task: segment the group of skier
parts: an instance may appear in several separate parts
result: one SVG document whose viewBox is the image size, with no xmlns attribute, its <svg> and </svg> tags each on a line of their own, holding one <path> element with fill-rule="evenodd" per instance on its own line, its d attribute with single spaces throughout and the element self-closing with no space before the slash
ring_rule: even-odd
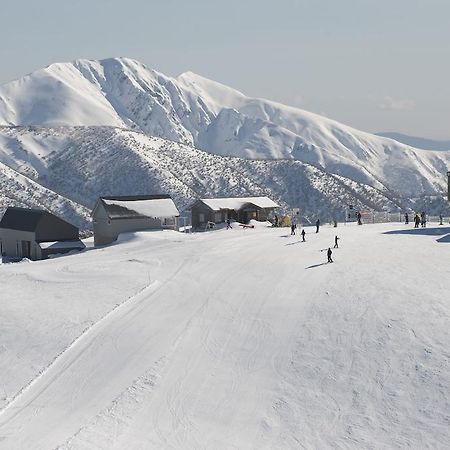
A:
<svg viewBox="0 0 450 450">
<path fill-rule="evenodd" d="M 427 222 L 427 218 L 426 214 L 423 210 L 420 214 L 416 212 L 413 219 L 414 223 L 414 228 L 425 227 L 426 227 Z M 409 224 L 409 217 L 408 213 L 405 213 L 405 225 Z"/>
<path fill-rule="evenodd" d="M 295 235 L 296 233 L 297 226 L 297 222 L 295 218 L 293 218 L 291 222 L 291 236 Z M 331 247 L 328 248 L 320 251 L 325 251 L 326 249 L 327 255 L 327 260 L 328 264 L 333 262 L 332 256 L 333 250 L 332 252 Z M 338 241 L 341 239 L 336 235 L 334 239 L 334 249 L 339 248 L 339 246 Z M 316 234 L 319 233 L 320 229 L 320 219 L 317 219 L 316 224 L 315 222 L 316 230 Z M 305 229 L 302 229 L 301 233 L 300 233 L 302 237 L 302 242 L 306 242 L 305 236 L 306 234 Z"/>
<path fill-rule="evenodd" d="M 297 217 L 293 216 L 291 220 L 291 226 L 290 224 L 291 231 L 290 235 L 295 237 L 298 226 L 297 223 Z M 327 257 L 327 263 L 333 263 L 332 254 L 333 252 L 330 247 L 327 249 L 322 249 L 321 251 L 326 251 Z M 282 223 L 276 214 L 274 217 L 273 226 L 276 227 L 282 226 Z M 315 234 L 319 233 L 321 224 L 320 219 L 317 219 L 315 223 L 316 229 Z M 304 228 L 299 232 L 302 238 L 301 242 L 306 242 L 306 232 Z M 338 240 L 339 242 L 340 238 L 336 235 L 334 239 L 334 249 L 339 248 Z M 361 221 L 361 216 L 359 213 L 359 218 L 357 215 L 358 223 L 362 224 Z M 227 229 L 229 225 L 227 222 Z"/>
<path fill-rule="evenodd" d="M 425 212 L 423 211 L 422 211 L 419 216 L 419 213 L 416 213 L 414 217 L 415 228 L 419 228 L 419 224 L 422 227 L 426 227 L 427 221 L 427 217 Z"/>
</svg>

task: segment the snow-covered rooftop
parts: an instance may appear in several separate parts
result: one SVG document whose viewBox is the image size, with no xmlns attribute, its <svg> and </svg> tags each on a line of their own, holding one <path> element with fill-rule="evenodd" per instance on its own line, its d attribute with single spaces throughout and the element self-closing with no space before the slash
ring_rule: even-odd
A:
<svg viewBox="0 0 450 450">
<path fill-rule="evenodd" d="M 71 240 L 67 241 L 59 241 L 45 242 L 41 242 L 39 243 L 39 247 L 44 250 L 45 249 L 83 249 L 85 248 L 85 244 L 80 240 Z"/>
<path fill-rule="evenodd" d="M 116 206 L 136 213 L 141 216 L 164 218 L 179 216 L 179 212 L 171 198 L 160 198 L 158 199 L 125 200 L 113 199 L 102 199 L 105 204 L 109 206 Z M 114 217 L 119 216 L 123 217 L 123 214 L 115 214 L 113 210 L 109 210 L 109 216 Z"/>
<path fill-rule="evenodd" d="M 225 198 L 205 199 L 201 199 L 201 201 L 214 211 L 217 211 L 223 209 L 237 210 L 241 209 L 244 205 L 250 203 L 258 207 L 263 208 L 276 208 L 280 206 L 267 197 L 240 197 L 238 198 Z"/>
</svg>

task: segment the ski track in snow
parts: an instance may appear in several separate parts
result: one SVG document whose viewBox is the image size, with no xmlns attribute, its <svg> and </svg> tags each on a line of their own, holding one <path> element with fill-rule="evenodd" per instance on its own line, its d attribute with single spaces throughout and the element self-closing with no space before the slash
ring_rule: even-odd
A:
<svg viewBox="0 0 450 450">
<path fill-rule="evenodd" d="M 323 228 L 317 236 L 308 229 L 307 242 L 292 246 L 299 238 L 284 237 L 284 229 L 226 230 L 190 236 L 164 233 L 139 233 L 136 238 L 112 247 L 80 254 L 75 265 L 65 258 L 53 261 L 59 272 L 75 281 L 85 274 L 81 260 L 95 265 L 99 255 L 117 259 L 115 271 L 141 271 L 150 263 L 159 276 L 90 327 L 0 413 L 0 448 L 84 449 L 163 448 L 169 449 L 318 448 L 446 448 L 450 438 L 450 365 L 448 321 L 450 317 L 450 305 L 447 298 L 449 269 L 441 263 L 448 255 L 449 246 L 437 243 L 434 235 L 385 235 L 386 225 Z M 335 263 L 321 266 L 325 254 L 318 251 L 331 243 L 336 231 L 341 238 L 341 248 L 334 251 Z M 15 270 L 25 284 L 34 282 L 27 272 L 29 265 L 19 265 Z M 427 261 L 427 267 L 415 262 Z"/>
</svg>

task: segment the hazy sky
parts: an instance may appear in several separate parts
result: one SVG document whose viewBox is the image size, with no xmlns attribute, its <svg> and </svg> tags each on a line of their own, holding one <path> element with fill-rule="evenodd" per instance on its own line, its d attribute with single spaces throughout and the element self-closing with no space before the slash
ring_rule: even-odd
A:
<svg viewBox="0 0 450 450">
<path fill-rule="evenodd" d="M 440 139 L 450 139 L 450 0 L 173 0 L 28 0 L 20 2 L 4 0 L 0 12 L 2 19 L 0 30 L 0 84 L 52 63 L 82 58 L 99 59 L 114 56 L 128 56 L 139 60 L 150 67 L 172 76 L 189 70 L 231 86 L 249 95 L 267 98 L 319 113 L 367 131 L 394 131 Z"/>
</svg>

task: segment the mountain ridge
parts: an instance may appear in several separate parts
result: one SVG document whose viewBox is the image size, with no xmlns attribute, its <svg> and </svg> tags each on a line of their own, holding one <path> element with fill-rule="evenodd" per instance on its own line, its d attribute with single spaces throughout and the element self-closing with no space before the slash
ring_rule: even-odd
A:
<svg viewBox="0 0 450 450">
<path fill-rule="evenodd" d="M 185 210 L 198 197 L 268 195 L 278 202 L 286 212 L 292 207 L 300 207 L 305 222 L 313 222 L 318 213 L 325 220 L 343 220 L 346 204 L 351 203 L 361 208 L 381 210 L 385 208 L 398 210 L 405 205 L 392 193 L 384 192 L 337 175 L 330 174 L 317 167 L 295 160 L 247 160 L 210 154 L 193 147 L 160 138 L 147 136 L 143 132 L 120 128 L 102 127 L 62 127 L 53 129 L 33 127 L 0 127 L 0 161 L 16 161 L 13 169 L 45 187 L 73 200 L 89 210 L 99 195 L 121 195 L 147 192 L 171 194 L 180 210 Z M 47 140 L 52 137 L 52 151 L 47 150 Z M 9 142 L 6 151 L 1 142 Z"/>
<path fill-rule="evenodd" d="M 71 131 L 61 140 L 52 135 L 59 126 L 68 131 L 74 127 L 86 127 L 86 135 L 99 146 L 92 133 L 96 128 L 101 136 L 103 127 L 140 132 L 151 140 L 152 136 L 225 158 L 238 158 L 240 163 L 234 163 L 234 171 L 252 159 L 252 171 L 257 161 L 274 161 L 266 164 L 266 170 L 278 170 L 275 161 L 283 161 L 286 167 L 291 163 L 299 171 L 297 162 L 316 167 L 326 179 L 332 174 L 375 189 L 387 198 L 395 199 L 396 207 L 424 205 L 434 202 L 440 210 L 445 207 L 443 196 L 446 186 L 445 174 L 450 163 L 450 152 L 435 152 L 416 149 L 389 139 L 369 134 L 312 113 L 268 100 L 248 97 L 232 88 L 191 72 L 186 72 L 173 79 L 130 58 L 109 58 L 100 61 L 80 59 L 70 63 L 56 63 L 0 87 L 0 126 L 9 127 L 35 127 L 40 131 L 35 135 L 21 133 L 25 153 L 35 161 L 22 166 L 21 173 L 51 189 L 56 187 L 47 183 L 44 160 L 28 150 L 37 143 L 41 151 L 49 153 L 54 142 L 59 153 L 64 139 L 71 143 Z M 4 147 L 1 161 L 17 170 L 15 158 L 24 158 L 15 151 L 8 151 L 8 132 L 0 136 L 0 145 Z M 210 195 L 231 195 L 232 191 L 210 189 Z M 219 168 L 222 160 L 216 158 L 211 164 Z M 177 171 L 187 177 L 187 172 L 177 164 Z M 195 171 L 195 167 L 184 158 L 184 163 Z M 158 175 L 159 183 L 158 188 L 164 185 L 164 180 Z M 94 154 L 84 153 L 85 158 L 95 158 Z M 108 151 L 116 152 L 117 148 L 112 144 Z M 172 151 L 176 146 L 167 143 L 167 148 Z M 93 164 L 92 160 L 85 160 L 86 167 Z M 97 162 L 96 170 L 102 170 L 101 162 Z M 202 160 L 194 150 L 195 161 Z M 288 180 L 290 187 L 296 180 Z M 153 167 L 156 172 L 160 173 L 160 168 Z M 69 190 L 64 195 L 73 195 Z"/>
<path fill-rule="evenodd" d="M 380 132 L 376 134 L 377 136 L 386 137 L 397 141 L 404 144 L 412 146 L 419 149 L 437 151 L 450 151 L 450 140 L 437 140 L 433 139 L 407 135 L 402 133 L 394 132 Z"/>
</svg>

